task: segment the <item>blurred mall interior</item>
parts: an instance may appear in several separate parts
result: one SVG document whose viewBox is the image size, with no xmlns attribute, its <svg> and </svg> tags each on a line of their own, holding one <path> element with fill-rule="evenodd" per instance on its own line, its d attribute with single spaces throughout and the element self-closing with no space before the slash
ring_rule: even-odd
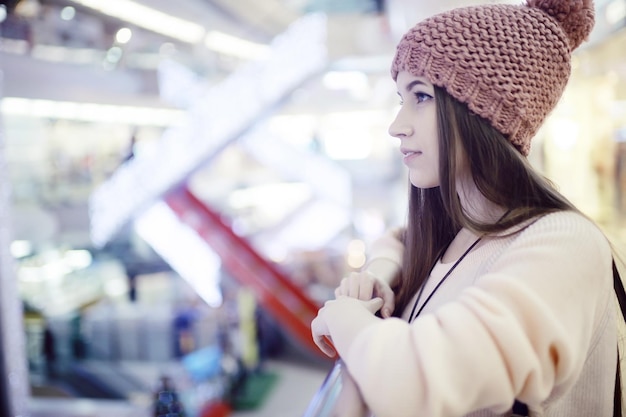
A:
<svg viewBox="0 0 626 417">
<path fill-rule="evenodd" d="M 388 67 L 399 35 L 423 17 L 453 7 L 489 1 L 341 0 L 15 0 L 0 2 L 0 226 L 0 275 L 1 415 L 47 417 L 156 416 L 158 406 L 187 417 L 238 416 L 302 416 L 334 364 L 316 350 L 310 339 L 309 322 L 343 276 L 365 264 L 369 243 L 389 227 L 404 223 L 407 180 L 396 141 L 386 132 L 399 103 Z M 588 41 L 573 57 L 573 73 L 565 95 L 534 141 L 530 159 L 560 190 L 620 243 L 626 235 L 626 0 L 595 0 L 597 23 Z"/>
</svg>

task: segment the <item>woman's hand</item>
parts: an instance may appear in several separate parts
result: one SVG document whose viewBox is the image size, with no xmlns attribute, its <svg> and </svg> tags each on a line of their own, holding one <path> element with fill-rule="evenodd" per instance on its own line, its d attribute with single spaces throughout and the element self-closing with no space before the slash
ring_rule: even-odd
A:
<svg viewBox="0 0 626 417">
<path fill-rule="evenodd" d="M 390 317 L 394 310 L 395 306 L 395 296 L 389 284 L 382 280 L 377 278 L 367 270 L 360 272 L 353 272 L 342 280 L 339 285 L 335 290 L 335 297 L 345 296 L 359 299 L 365 301 L 369 300 L 375 297 L 380 297 L 383 301 L 381 309 L 381 315 L 384 319 Z"/>
<path fill-rule="evenodd" d="M 332 339 L 328 325 L 337 316 L 341 317 L 346 308 L 351 308 L 358 309 L 365 308 L 373 315 L 380 309 L 383 303 L 382 299 L 378 297 L 364 301 L 349 297 L 341 296 L 336 299 L 327 301 L 324 305 L 318 312 L 318 314 L 311 324 L 311 328 L 313 340 L 323 353 L 330 357 L 335 357 L 337 353 L 335 348 L 332 343 Z M 359 329 L 351 327 L 346 333 L 353 333 L 355 334 L 341 335 L 341 337 L 350 339 L 355 336 Z"/>
</svg>

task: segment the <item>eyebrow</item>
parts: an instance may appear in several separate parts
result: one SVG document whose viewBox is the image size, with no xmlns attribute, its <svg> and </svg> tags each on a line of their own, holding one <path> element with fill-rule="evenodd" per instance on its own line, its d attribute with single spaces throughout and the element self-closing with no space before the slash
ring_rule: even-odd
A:
<svg viewBox="0 0 626 417">
<path fill-rule="evenodd" d="M 426 83 L 420 80 L 414 80 L 407 84 L 407 86 L 405 88 L 406 91 L 410 91 L 417 85 L 421 85 L 426 86 Z"/>
</svg>

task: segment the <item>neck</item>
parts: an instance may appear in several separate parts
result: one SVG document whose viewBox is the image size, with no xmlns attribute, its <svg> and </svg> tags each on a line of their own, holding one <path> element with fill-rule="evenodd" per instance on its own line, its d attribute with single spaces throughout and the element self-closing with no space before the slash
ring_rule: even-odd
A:
<svg viewBox="0 0 626 417">
<path fill-rule="evenodd" d="M 485 223 L 495 223 L 503 217 L 507 210 L 506 208 L 498 205 L 486 199 L 482 193 L 478 190 L 472 180 L 458 185 L 458 195 L 465 214 L 472 219 L 478 222 Z"/>
</svg>

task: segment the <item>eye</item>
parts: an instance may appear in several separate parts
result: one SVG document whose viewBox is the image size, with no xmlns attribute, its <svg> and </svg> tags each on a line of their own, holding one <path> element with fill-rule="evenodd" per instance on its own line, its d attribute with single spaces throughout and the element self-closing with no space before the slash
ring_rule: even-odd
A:
<svg viewBox="0 0 626 417">
<path fill-rule="evenodd" d="M 416 104 L 420 104 L 429 100 L 433 99 L 433 96 L 423 92 L 415 92 L 413 93 L 412 93 L 416 99 Z M 398 93 L 399 99 L 399 104 L 400 106 L 404 105 L 404 101 L 401 95 L 399 94 Z"/>
<path fill-rule="evenodd" d="M 415 92 L 414 95 L 416 97 L 417 101 L 417 103 L 421 103 L 429 100 L 433 98 L 432 96 L 423 92 Z"/>
</svg>

